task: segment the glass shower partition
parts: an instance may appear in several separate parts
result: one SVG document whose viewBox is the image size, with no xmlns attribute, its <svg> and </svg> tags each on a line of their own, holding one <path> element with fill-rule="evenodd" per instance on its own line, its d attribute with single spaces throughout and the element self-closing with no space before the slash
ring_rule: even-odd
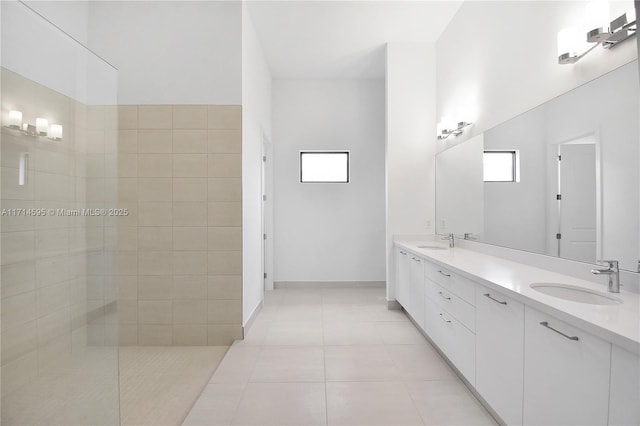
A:
<svg viewBox="0 0 640 426">
<path fill-rule="evenodd" d="M 117 250 L 117 189 L 117 70 L 46 20 L 21 1 L 2 1 L 1 6 L 1 75 L 0 94 L 2 106 L 0 195 L 1 341 L 1 425 L 116 425 L 120 423 L 118 369 Z"/>
</svg>

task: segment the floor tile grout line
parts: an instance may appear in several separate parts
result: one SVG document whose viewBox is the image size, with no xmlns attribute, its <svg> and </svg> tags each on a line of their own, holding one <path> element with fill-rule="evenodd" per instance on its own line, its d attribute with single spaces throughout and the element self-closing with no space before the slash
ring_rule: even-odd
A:
<svg viewBox="0 0 640 426">
<path fill-rule="evenodd" d="M 326 360 L 325 339 L 325 332 L 324 313 L 325 315 L 324 306 L 324 294 L 321 297 L 321 320 L 322 342 L 323 366 L 324 386 L 325 420 L 325 424 L 329 426 L 328 416 L 328 412 L 329 408 L 328 403 L 327 378 Z"/>
<path fill-rule="evenodd" d="M 243 387 L 238 400 L 232 416 L 230 424 L 234 424 L 235 419 L 237 418 L 241 403 L 246 393 L 247 388 L 251 382 L 251 378 L 254 372 L 257 363 L 264 349 L 264 344 L 257 346 L 260 348 L 257 356 L 250 369 L 246 382 L 241 384 Z"/>
</svg>

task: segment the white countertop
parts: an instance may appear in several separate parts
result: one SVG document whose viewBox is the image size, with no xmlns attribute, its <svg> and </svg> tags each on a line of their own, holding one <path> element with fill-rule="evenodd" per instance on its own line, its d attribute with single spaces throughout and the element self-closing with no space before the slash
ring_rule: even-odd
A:
<svg viewBox="0 0 640 426">
<path fill-rule="evenodd" d="M 418 245 L 437 245 L 447 247 L 447 242 L 430 240 L 395 239 L 395 244 L 400 247 L 460 274 L 465 277 L 496 291 L 500 291 L 508 296 L 540 311 L 545 312 L 599 337 L 640 355 L 640 294 L 627 292 L 622 288 L 620 293 L 607 293 L 605 276 L 601 285 L 570 276 L 561 274 L 462 248 L 457 248 L 443 250 L 419 248 Z M 543 294 L 529 287 L 533 283 L 559 283 L 577 286 L 607 294 L 622 300 L 622 304 L 608 305 L 597 305 L 574 302 Z"/>
</svg>

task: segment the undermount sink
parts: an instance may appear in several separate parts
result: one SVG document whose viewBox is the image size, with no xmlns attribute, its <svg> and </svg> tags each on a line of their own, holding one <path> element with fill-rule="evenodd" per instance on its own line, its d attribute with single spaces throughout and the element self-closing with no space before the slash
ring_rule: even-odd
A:
<svg viewBox="0 0 640 426">
<path fill-rule="evenodd" d="M 435 245 L 419 245 L 416 247 L 426 249 L 442 250 L 446 250 L 449 248 L 447 247 Z"/>
<path fill-rule="evenodd" d="M 607 294 L 571 285 L 555 283 L 536 283 L 530 285 L 531 288 L 539 292 L 555 297 L 570 301 L 581 303 L 599 305 L 613 305 L 622 303 L 622 300 Z"/>
</svg>

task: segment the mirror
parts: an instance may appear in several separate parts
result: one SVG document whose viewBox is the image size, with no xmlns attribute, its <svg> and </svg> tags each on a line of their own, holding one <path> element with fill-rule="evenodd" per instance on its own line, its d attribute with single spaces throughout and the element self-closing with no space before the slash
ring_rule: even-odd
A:
<svg viewBox="0 0 640 426">
<path fill-rule="evenodd" d="M 619 259 L 621 269 L 639 272 L 640 250 L 640 88 L 638 76 L 638 61 L 634 61 L 488 130 L 483 134 L 447 149 L 436 156 L 436 232 L 442 234 L 453 233 L 461 238 L 465 234 L 481 242 L 591 263 L 601 259 Z"/>
</svg>

